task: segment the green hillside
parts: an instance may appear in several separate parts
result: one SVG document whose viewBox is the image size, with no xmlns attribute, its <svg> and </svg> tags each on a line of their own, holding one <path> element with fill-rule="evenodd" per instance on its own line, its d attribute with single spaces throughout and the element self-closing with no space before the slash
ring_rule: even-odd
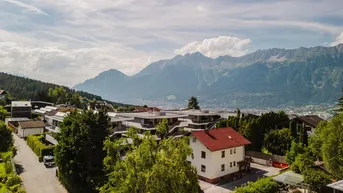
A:
<svg viewBox="0 0 343 193">
<path fill-rule="evenodd" d="M 0 73 L 0 90 L 4 90 L 8 91 L 13 98 L 17 100 L 41 100 L 51 102 L 55 102 L 48 99 L 47 98 L 49 88 L 54 88 L 60 86 L 58 85 L 44 82 L 23 77 L 21 77 L 1 72 Z M 67 87 L 63 86 L 67 93 L 76 93 L 85 98 L 92 100 L 94 99 L 98 101 L 106 101 L 107 103 L 119 106 L 125 106 L 125 105 L 102 99 L 102 97 L 92 94 L 85 92 L 80 91 L 76 91 Z"/>
</svg>

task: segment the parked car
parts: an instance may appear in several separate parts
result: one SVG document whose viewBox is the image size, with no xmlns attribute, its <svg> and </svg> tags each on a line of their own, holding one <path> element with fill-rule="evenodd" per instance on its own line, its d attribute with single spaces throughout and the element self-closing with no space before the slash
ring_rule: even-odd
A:
<svg viewBox="0 0 343 193">
<path fill-rule="evenodd" d="M 49 156 L 44 156 L 43 159 L 44 165 L 47 167 L 53 167 L 55 165 L 54 156 L 48 155 Z"/>
</svg>

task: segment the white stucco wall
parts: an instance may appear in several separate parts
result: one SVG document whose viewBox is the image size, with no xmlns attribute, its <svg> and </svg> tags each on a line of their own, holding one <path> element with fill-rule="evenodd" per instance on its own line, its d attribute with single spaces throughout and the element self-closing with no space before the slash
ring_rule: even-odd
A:
<svg viewBox="0 0 343 193">
<path fill-rule="evenodd" d="M 25 129 L 21 129 L 20 125 L 18 128 L 18 135 L 22 137 L 26 137 L 31 134 L 42 134 L 44 132 L 44 128 L 33 128 Z"/>
<path fill-rule="evenodd" d="M 237 162 L 244 160 L 245 151 L 243 146 L 232 148 L 232 154 L 230 154 L 230 149 L 221 150 L 213 152 L 207 149 L 197 138 L 195 144 L 193 141 L 194 136 L 190 135 L 190 146 L 193 150 L 194 160 L 190 157 L 187 159 L 197 168 L 198 175 L 211 179 L 217 178 L 223 176 L 239 171 L 239 168 Z M 206 159 L 201 158 L 201 151 L 206 152 Z M 201 172 L 201 165 L 206 165 L 206 172 Z M 225 166 L 225 170 L 221 172 L 221 166 L 223 163 Z M 225 156 L 226 157 L 222 158 L 222 151 L 225 151 Z M 236 153 L 234 155 L 234 149 L 236 149 Z M 230 167 L 230 162 L 232 163 L 232 167 Z M 235 167 L 233 162 L 236 162 Z"/>
</svg>

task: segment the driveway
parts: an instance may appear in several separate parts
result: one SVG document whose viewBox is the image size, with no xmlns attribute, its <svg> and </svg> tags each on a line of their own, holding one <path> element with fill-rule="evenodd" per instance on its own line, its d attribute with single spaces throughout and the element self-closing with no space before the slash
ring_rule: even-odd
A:
<svg viewBox="0 0 343 193">
<path fill-rule="evenodd" d="M 37 157 L 24 140 L 20 138 L 14 134 L 15 145 L 17 148 L 17 154 L 14 158 L 15 164 L 20 166 L 22 169 L 20 176 L 22 177 L 23 181 L 24 189 L 25 187 L 27 193 L 68 193 L 65 189 L 60 183 L 56 177 L 56 168 L 46 168 L 43 163 L 39 162 Z"/>
<path fill-rule="evenodd" d="M 249 173 L 245 176 L 237 180 L 226 183 L 214 185 L 206 182 L 202 181 L 199 180 L 199 184 L 204 193 L 217 193 L 215 192 L 224 193 L 228 193 L 233 192 L 234 189 L 248 182 L 253 182 L 260 178 L 264 176 L 272 176 L 278 174 L 279 174 L 280 169 L 278 168 L 271 167 L 259 165 L 260 164 L 251 163 L 251 167 L 252 169 L 250 173 Z"/>
</svg>

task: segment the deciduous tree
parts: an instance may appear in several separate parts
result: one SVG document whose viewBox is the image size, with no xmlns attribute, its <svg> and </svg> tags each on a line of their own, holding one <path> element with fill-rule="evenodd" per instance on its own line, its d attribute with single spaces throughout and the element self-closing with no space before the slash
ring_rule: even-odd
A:
<svg viewBox="0 0 343 193">
<path fill-rule="evenodd" d="M 273 154 L 281 155 L 285 155 L 288 150 L 290 149 L 292 140 L 291 132 L 289 128 L 285 128 L 280 130 L 274 129 L 276 130 L 271 130 L 265 135 L 264 142 L 264 146 L 267 150 Z"/>
<path fill-rule="evenodd" d="M 327 122 L 323 122 L 319 124 L 310 140 L 310 145 L 311 149 L 314 149 L 315 155 L 322 158 L 324 162 L 326 168 L 336 177 L 342 179 L 343 177 L 343 114 L 338 114 Z"/>
<path fill-rule="evenodd" d="M 313 169 L 310 168 L 301 173 L 304 177 L 304 182 L 310 185 L 310 189 L 317 192 L 320 192 L 321 188 L 322 187 L 332 182 L 331 177 L 325 173 L 319 170 Z"/>
<path fill-rule="evenodd" d="M 55 148 L 54 154 L 59 171 L 59 179 L 71 193 L 81 193 L 79 192 L 90 193 L 97 192 L 97 188 L 103 185 L 106 179 L 104 171 L 103 159 L 105 158 L 106 153 L 103 149 L 105 140 L 109 133 L 108 126 L 109 128 L 109 118 L 105 111 L 99 111 L 99 113 L 95 113 L 92 111 L 83 111 L 80 113 L 76 111 L 73 111 L 66 117 L 61 125 L 60 131 L 57 135 L 58 144 Z"/>
<path fill-rule="evenodd" d="M 188 104 L 188 109 L 198 109 L 196 110 L 200 109 L 197 98 L 194 96 L 193 96 L 189 99 Z"/>
<path fill-rule="evenodd" d="M 105 143 L 108 155 L 104 161 L 107 171 L 109 171 L 108 182 L 99 191 L 103 193 L 113 192 L 130 193 L 141 193 L 145 192 L 156 193 L 172 193 L 176 192 L 181 193 L 195 193 L 199 191 L 199 186 L 197 180 L 197 173 L 195 168 L 187 161 L 187 157 L 191 156 L 192 150 L 189 146 L 187 137 L 177 139 L 167 138 L 163 139 L 157 144 L 155 136 L 145 132 L 144 137 L 138 137 L 137 132 L 134 127 L 129 129 L 128 136 L 131 140 L 122 139 L 112 143 L 109 138 Z M 120 156 L 119 151 L 125 149 L 126 151 L 125 159 Z"/>
<path fill-rule="evenodd" d="M 11 130 L 3 123 L 5 122 L 0 121 L 0 152 L 5 152 L 9 150 L 13 145 L 13 139 Z"/>
<path fill-rule="evenodd" d="M 7 110 L 2 107 L 4 106 L 0 106 L 0 120 L 5 120 L 6 117 L 8 113 Z"/>
</svg>

